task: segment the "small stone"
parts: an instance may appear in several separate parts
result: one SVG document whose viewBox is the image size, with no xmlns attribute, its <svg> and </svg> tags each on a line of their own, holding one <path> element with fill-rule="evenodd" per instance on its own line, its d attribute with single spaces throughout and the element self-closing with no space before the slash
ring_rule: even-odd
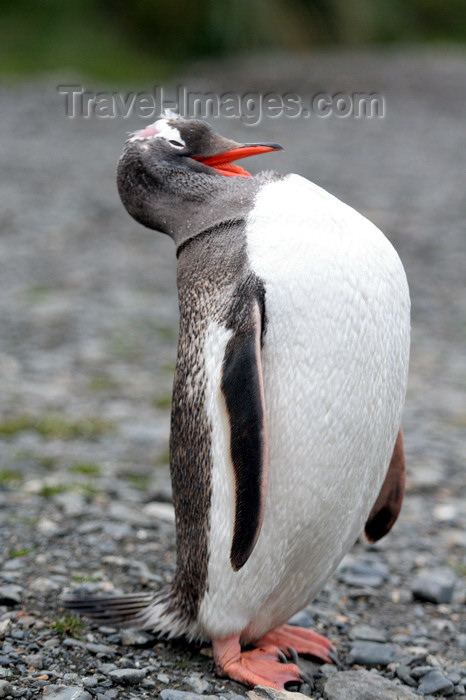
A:
<svg viewBox="0 0 466 700">
<path fill-rule="evenodd" d="M 10 694 L 12 690 L 12 684 L 5 680 L 0 680 L 0 698 L 3 698 Z"/>
<path fill-rule="evenodd" d="M 92 675 L 83 677 L 82 680 L 83 685 L 87 687 L 93 688 L 97 686 L 99 681 L 97 676 L 94 674 Z"/>
<path fill-rule="evenodd" d="M 288 620 L 288 624 L 296 626 L 299 626 L 307 628 L 311 628 L 314 624 L 314 620 L 310 614 L 305 611 L 301 611 Z"/>
<path fill-rule="evenodd" d="M 411 669 L 407 665 L 399 664 L 396 669 L 396 674 L 398 678 L 408 685 L 413 687 L 417 687 L 417 683 L 413 678 L 411 674 Z"/>
<path fill-rule="evenodd" d="M 170 681 L 170 679 L 168 675 L 163 673 L 159 673 L 157 676 L 157 678 L 160 682 L 164 684 L 168 684 Z"/>
<path fill-rule="evenodd" d="M 85 647 L 85 643 L 83 641 L 73 638 L 67 637 L 62 642 L 63 646 L 68 647 L 81 647 L 81 648 Z"/>
<path fill-rule="evenodd" d="M 378 560 L 367 560 L 348 562 L 344 560 L 337 574 L 338 579 L 349 585 L 358 587 L 362 586 L 377 587 L 381 585 L 384 581 L 388 579 L 388 567 L 382 562 Z"/>
<path fill-rule="evenodd" d="M 154 641 L 156 638 L 155 636 L 139 630 L 128 628 L 120 632 L 120 643 L 127 646 L 131 645 L 136 646 L 143 646 Z"/>
<path fill-rule="evenodd" d="M 11 629 L 12 625 L 11 619 L 7 619 L 0 622 L 0 640 L 3 640 L 9 633 Z"/>
<path fill-rule="evenodd" d="M 201 694 L 209 692 L 212 688 L 211 684 L 207 681 L 199 676 L 194 674 L 184 679 L 184 683 L 192 688 L 196 693 Z"/>
<path fill-rule="evenodd" d="M 422 571 L 417 576 L 412 585 L 412 593 L 414 598 L 420 600 L 437 604 L 447 604 L 451 602 L 456 584 L 456 577 L 451 569 L 445 568 L 440 568 Z"/>
<path fill-rule="evenodd" d="M 102 674 L 107 675 L 112 671 L 116 669 L 117 667 L 115 664 L 111 663 L 103 663 L 99 664 L 98 669 Z"/>
<path fill-rule="evenodd" d="M 459 684 L 461 682 L 461 678 L 460 674 L 455 672 L 452 672 L 447 674 L 447 678 L 455 685 Z"/>
<path fill-rule="evenodd" d="M 168 522 L 174 522 L 175 518 L 174 508 L 171 503 L 155 502 L 151 502 L 144 506 L 143 510 L 144 514 L 149 516 L 152 518 L 159 519 Z"/>
<path fill-rule="evenodd" d="M 31 666 L 37 668 L 41 668 L 43 664 L 43 654 L 40 652 L 38 652 L 34 654 L 25 655 L 23 658 L 24 662 L 29 666 Z"/>
<path fill-rule="evenodd" d="M 32 591 L 40 593 L 45 593 L 57 590 L 61 588 L 60 584 L 47 577 L 38 577 L 32 581 L 29 587 Z"/>
<path fill-rule="evenodd" d="M 111 679 L 117 683 L 128 684 L 135 684 L 141 682 L 145 677 L 147 672 L 146 669 L 124 668 L 112 671 L 108 674 Z"/>
<path fill-rule="evenodd" d="M 98 654 L 103 656 L 112 657 L 115 655 L 115 651 L 110 647 L 103 644 L 88 642 L 86 645 L 87 650 L 94 654 Z"/>
<path fill-rule="evenodd" d="M 412 669 L 411 671 L 411 675 L 414 679 L 418 680 L 428 673 L 434 670 L 432 666 L 428 666 L 426 665 L 424 666 L 418 666 Z"/>
<path fill-rule="evenodd" d="M 326 700 L 416 700 L 417 696 L 408 688 L 400 685 L 383 677 L 378 674 L 369 672 L 365 670 L 353 671 L 339 672 L 330 676 L 325 683 L 324 689 Z"/>
<path fill-rule="evenodd" d="M 440 670 L 433 670 L 423 676 L 418 687 L 418 693 L 425 695 L 430 695 L 436 693 L 453 690 L 453 684 Z"/>
<path fill-rule="evenodd" d="M 46 687 L 45 686 L 43 696 L 48 700 L 92 700 L 92 696 L 82 688 L 78 686 L 66 686 L 50 685 Z"/>
<path fill-rule="evenodd" d="M 278 690 L 273 688 L 261 686 L 256 686 L 252 691 L 247 692 L 247 697 L 251 700 L 304 700 L 304 699 L 308 700 L 308 697 L 299 692 L 292 692 L 284 690 Z"/>
<path fill-rule="evenodd" d="M 384 629 L 378 629 L 371 627 L 367 625 L 356 625 L 351 632 L 351 636 L 353 639 L 371 641 L 378 642 L 382 642 L 382 643 L 387 641 L 387 635 Z"/>
<path fill-rule="evenodd" d="M 350 657 L 351 663 L 371 666 L 378 665 L 386 666 L 394 660 L 396 652 L 396 647 L 392 644 L 382 644 L 377 642 L 361 641 L 356 641 L 352 646 L 350 650 Z"/>
<path fill-rule="evenodd" d="M 23 590 L 21 586 L 12 584 L 8 585 L 0 586 L 0 604 L 9 606 L 14 605 L 20 602 L 21 600 Z"/>
<path fill-rule="evenodd" d="M 182 691 L 171 689 L 165 689 L 161 691 L 160 696 L 161 700 L 199 700 L 200 696 L 194 692 L 190 692 Z M 211 695 L 206 696 L 202 696 L 202 700 L 219 700 L 217 696 Z"/>
<path fill-rule="evenodd" d="M 52 637 L 48 639 L 43 643 L 43 647 L 50 649 L 54 648 L 60 645 L 60 639 L 57 637 Z"/>
</svg>

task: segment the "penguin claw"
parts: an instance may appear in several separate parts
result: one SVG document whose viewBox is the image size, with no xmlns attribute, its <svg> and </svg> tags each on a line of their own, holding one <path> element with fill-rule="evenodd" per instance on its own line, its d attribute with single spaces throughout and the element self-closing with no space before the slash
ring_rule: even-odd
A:
<svg viewBox="0 0 466 700">
<path fill-rule="evenodd" d="M 278 650 L 277 655 L 279 660 L 283 663 L 287 663 L 288 661 L 288 660 L 285 654 L 279 649 Z"/>
<path fill-rule="evenodd" d="M 299 658 L 298 660 L 298 655 L 296 649 L 293 647 L 289 646 L 288 648 L 288 652 L 291 659 L 292 659 L 293 663 L 298 664 Z"/>
<path fill-rule="evenodd" d="M 330 657 L 329 652 L 334 653 L 334 649 L 330 641 L 323 636 L 310 629 L 287 625 L 282 625 L 272 630 L 255 642 L 255 646 L 273 645 L 285 652 L 292 648 L 299 654 L 307 654 L 313 656 L 326 663 L 332 663 L 333 659 Z"/>
<path fill-rule="evenodd" d="M 329 658 L 338 668 L 342 668 L 343 666 L 342 662 L 341 661 L 338 656 L 337 652 L 333 649 L 332 649 L 327 652 L 327 654 Z"/>
</svg>

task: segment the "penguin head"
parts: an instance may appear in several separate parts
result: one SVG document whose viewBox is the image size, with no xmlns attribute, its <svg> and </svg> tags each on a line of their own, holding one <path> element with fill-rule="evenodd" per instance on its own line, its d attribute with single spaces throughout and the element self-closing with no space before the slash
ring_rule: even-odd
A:
<svg viewBox="0 0 466 700">
<path fill-rule="evenodd" d="M 211 203 L 216 194 L 233 185 L 232 179 L 253 177 L 249 172 L 232 162 L 245 157 L 283 149 L 276 143 L 251 143 L 243 144 L 221 136 L 206 122 L 196 119 L 188 119 L 170 114 L 130 135 L 118 165 L 117 180 L 120 197 L 128 212 L 138 221 L 146 226 L 174 236 L 182 211 L 188 217 L 192 207 Z"/>
</svg>

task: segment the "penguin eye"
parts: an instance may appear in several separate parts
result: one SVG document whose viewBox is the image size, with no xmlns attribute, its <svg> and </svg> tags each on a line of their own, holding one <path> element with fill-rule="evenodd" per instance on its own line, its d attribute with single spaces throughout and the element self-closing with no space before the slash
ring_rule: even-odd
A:
<svg viewBox="0 0 466 700">
<path fill-rule="evenodd" d="M 178 148 L 184 148 L 184 144 L 181 143 L 175 140 L 169 140 L 169 143 L 174 146 Z"/>
</svg>

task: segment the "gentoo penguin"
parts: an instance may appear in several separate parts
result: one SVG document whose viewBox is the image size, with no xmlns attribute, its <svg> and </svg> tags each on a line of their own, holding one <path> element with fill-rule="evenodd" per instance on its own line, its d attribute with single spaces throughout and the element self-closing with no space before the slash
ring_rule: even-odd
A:
<svg viewBox="0 0 466 700">
<path fill-rule="evenodd" d="M 135 133 L 126 143 L 118 168 L 118 191 L 127 210 L 141 224 L 171 236 L 176 246 L 180 329 L 171 418 L 170 459 L 176 517 L 177 567 L 174 582 L 162 591 L 111 597 L 67 597 L 66 606 L 102 621 L 137 626 L 168 635 L 211 641 L 218 673 L 246 684 L 279 687 L 300 677 L 297 665 L 279 661 L 293 649 L 328 662 L 333 658 L 331 642 L 314 631 L 285 624 L 289 618 L 314 600 L 363 529 L 372 542 L 384 535 L 396 520 L 403 496 L 404 462 L 400 425 L 407 380 L 409 345 L 409 294 L 405 273 L 397 253 L 378 228 L 350 207 L 303 177 L 266 172 L 253 176 L 232 161 L 282 148 L 274 143 L 242 144 L 220 136 L 206 122 L 169 116 Z M 255 649 L 242 651 L 241 645 L 252 645 Z"/>
</svg>

